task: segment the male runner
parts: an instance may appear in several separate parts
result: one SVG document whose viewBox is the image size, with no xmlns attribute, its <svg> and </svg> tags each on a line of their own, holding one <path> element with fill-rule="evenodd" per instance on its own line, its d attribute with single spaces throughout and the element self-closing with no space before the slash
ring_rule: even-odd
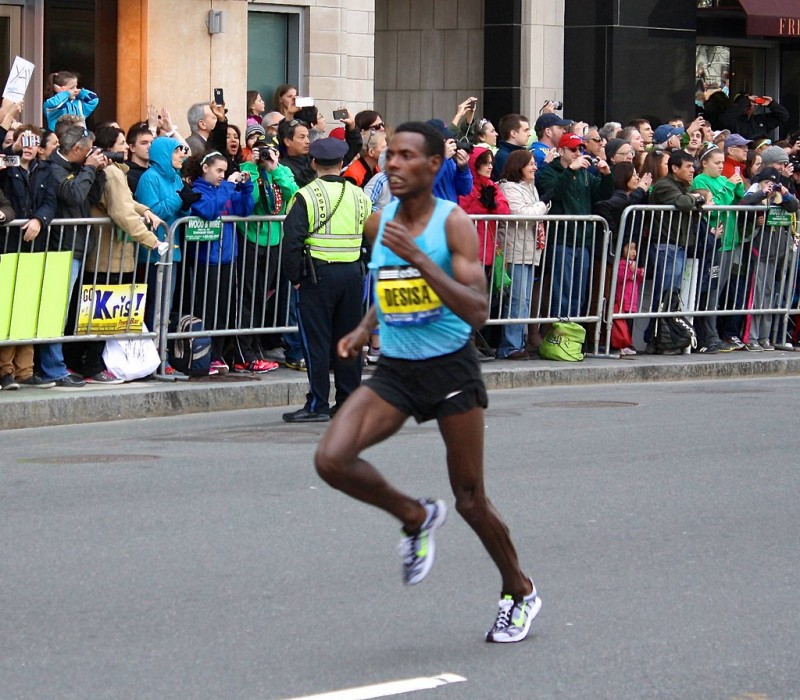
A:
<svg viewBox="0 0 800 700">
<path fill-rule="evenodd" d="M 488 401 L 477 357 L 469 342 L 471 329 L 483 326 L 487 316 L 487 297 L 474 226 L 465 213 L 452 203 L 432 196 L 433 183 L 444 158 L 444 143 L 439 133 L 427 124 L 411 122 L 398 126 L 387 150 L 386 171 L 392 194 L 399 199 L 368 219 L 364 233 L 373 243 L 371 267 L 377 300 L 358 327 L 340 340 L 337 349 L 341 357 L 357 358 L 379 319 L 381 326 L 381 355 L 374 375 L 348 398 L 321 440 L 315 458 L 316 470 L 328 484 L 359 500 L 383 509 L 398 518 L 403 526 L 403 582 L 417 584 L 429 573 L 435 554 L 434 532 L 446 521 L 446 506 L 443 500 L 417 500 L 393 488 L 374 467 L 359 456 L 361 451 L 395 434 L 411 414 L 419 422 L 436 418 L 447 449 L 447 463 L 457 510 L 477 534 L 502 574 L 502 590 L 496 622 L 485 635 L 488 642 L 516 642 L 524 638 L 542 605 L 532 581 L 522 572 L 507 528 L 485 494 L 483 472 L 484 409 Z"/>
</svg>

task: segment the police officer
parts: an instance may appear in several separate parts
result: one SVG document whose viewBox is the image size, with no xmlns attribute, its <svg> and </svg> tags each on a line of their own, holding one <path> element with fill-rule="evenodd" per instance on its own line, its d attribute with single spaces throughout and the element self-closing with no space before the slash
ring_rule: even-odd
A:
<svg viewBox="0 0 800 700">
<path fill-rule="evenodd" d="M 284 223 L 283 273 L 298 289 L 299 326 L 304 345 L 310 386 L 304 408 L 282 415 L 285 422 L 327 422 L 339 407 L 361 383 L 361 362 L 347 362 L 340 359 L 335 351 L 338 340 L 349 332 L 362 319 L 364 279 L 361 255 L 364 224 L 371 212 L 371 202 L 361 189 L 339 176 L 348 147 L 346 143 L 334 138 L 322 138 L 311 144 L 309 154 L 318 178 L 298 191 Z M 336 395 L 333 409 L 329 408 L 330 374 L 332 368 L 334 373 Z"/>
</svg>

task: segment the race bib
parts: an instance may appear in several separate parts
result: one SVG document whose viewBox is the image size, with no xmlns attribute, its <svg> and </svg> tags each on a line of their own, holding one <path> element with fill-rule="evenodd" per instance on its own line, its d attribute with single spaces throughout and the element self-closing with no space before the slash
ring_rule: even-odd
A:
<svg viewBox="0 0 800 700">
<path fill-rule="evenodd" d="M 383 321 L 389 325 L 398 326 L 423 325 L 442 317 L 443 307 L 438 296 L 416 268 L 408 266 L 379 267 L 376 287 L 378 300 L 383 316 Z"/>
</svg>

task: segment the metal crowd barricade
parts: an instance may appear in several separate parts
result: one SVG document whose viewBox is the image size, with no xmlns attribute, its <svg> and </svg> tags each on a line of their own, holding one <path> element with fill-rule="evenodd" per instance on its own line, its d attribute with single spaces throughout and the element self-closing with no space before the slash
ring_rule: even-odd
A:
<svg viewBox="0 0 800 700">
<path fill-rule="evenodd" d="M 653 319 L 682 316 L 690 319 L 701 336 L 715 333 L 718 317 L 729 330 L 718 335 L 742 337 L 755 318 L 759 328 L 769 329 L 766 335 L 759 333 L 757 339 L 768 338 L 773 342 L 783 343 L 786 338 L 789 313 L 798 313 L 797 307 L 793 308 L 797 275 L 797 237 L 781 228 L 772 228 L 767 225 L 768 206 L 708 206 L 696 211 L 682 212 L 672 206 L 651 206 L 630 206 L 624 210 L 610 260 L 612 267 L 606 322 L 605 347 L 610 350 L 612 324 L 617 319 Z M 645 272 L 637 300 L 630 294 L 632 282 L 624 275 L 620 278 L 623 245 L 628 241 L 636 242 L 638 264 Z M 681 295 L 680 309 L 673 311 L 660 308 L 665 291 L 679 288 Z M 721 242 L 735 231 L 740 241 L 728 251 L 720 252 Z M 636 308 L 623 308 L 626 297 Z"/>
<path fill-rule="evenodd" d="M 166 361 L 169 341 L 195 337 L 232 338 L 238 354 L 258 353 L 256 335 L 298 332 L 298 326 L 290 321 L 292 286 L 283 276 L 281 269 L 283 246 L 282 223 L 286 216 L 259 216 L 239 217 L 225 216 L 218 220 L 222 225 L 220 240 L 187 241 L 187 234 L 198 221 L 197 217 L 183 217 L 175 221 L 169 229 L 170 252 L 166 261 L 165 290 L 175 292 L 164 298 L 159 348 L 163 366 Z M 200 331 L 179 331 L 171 321 L 187 315 L 202 318 L 204 330 Z M 281 228 L 277 241 L 270 245 L 271 235 L 264 232 L 264 224 L 279 224 Z M 224 226 L 233 223 L 236 251 L 233 257 L 233 239 Z M 180 263 L 175 260 L 175 252 L 180 250 Z"/>
<path fill-rule="evenodd" d="M 28 221 L 16 219 L 0 229 L 0 254 L 15 254 L 72 252 L 67 301 L 67 313 L 61 332 L 56 335 L 0 340 L 0 346 L 58 343 L 65 343 L 146 338 L 157 339 L 160 307 L 153 299 L 160 297 L 163 275 L 160 268 L 154 278 L 147 268 L 143 269 L 138 264 L 141 246 L 132 240 L 108 218 L 87 218 L 83 219 L 54 219 L 49 226 L 42 229 L 34 241 L 25 242 L 21 229 Z M 144 332 L 131 327 L 136 305 L 147 302 L 152 303 L 154 318 L 153 327 Z M 129 294 L 114 298 L 105 293 L 101 299 L 97 297 L 98 289 L 110 286 L 130 286 Z M 121 328 L 118 321 L 115 332 L 103 332 L 103 320 L 113 321 L 117 313 L 124 324 Z M 81 300 L 88 309 L 85 332 L 79 330 Z M 147 297 L 138 296 L 136 290 L 138 284 L 147 285 Z M 46 279 L 43 275 L 38 291 L 40 296 Z M 16 247 L 8 244 L 11 237 L 18 238 Z M 105 300 L 110 300 L 111 306 L 106 305 Z M 37 305 L 36 314 L 41 313 Z"/>
<path fill-rule="evenodd" d="M 593 353 L 598 354 L 605 301 L 607 255 L 610 234 L 607 222 L 601 217 L 594 215 L 579 216 L 547 215 L 535 218 L 517 215 L 472 215 L 482 248 L 479 254 L 485 265 L 489 295 L 490 315 L 486 326 L 507 326 L 515 324 L 541 324 L 566 319 L 585 324 L 594 324 L 595 330 L 591 345 Z M 493 283 L 492 263 L 494 255 L 493 245 L 503 251 L 506 271 L 511 280 L 506 289 L 498 290 Z"/>
</svg>

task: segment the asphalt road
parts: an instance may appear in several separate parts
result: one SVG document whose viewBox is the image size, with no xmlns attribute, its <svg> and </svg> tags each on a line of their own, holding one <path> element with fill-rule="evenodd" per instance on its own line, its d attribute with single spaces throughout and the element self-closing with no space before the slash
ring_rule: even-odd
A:
<svg viewBox="0 0 800 700">
<path fill-rule="evenodd" d="M 530 698 L 755 698 L 777 700 L 800 697 L 800 642 L 797 424 L 799 378 L 539 389 L 493 392 L 486 420 L 487 479 L 491 496 L 510 526 L 522 559 L 543 597 L 543 609 L 528 640 L 516 645 L 488 645 L 482 637 L 494 618 L 500 580 L 477 540 L 454 512 L 440 533 L 437 562 L 428 580 L 411 589 L 400 585 L 397 525 L 390 518 L 328 489 L 314 474 L 310 461 L 321 426 L 285 426 L 280 408 L 0 433 L 0 698 L 290 699 L 400 680 L 455 674 L 466 681 L 395 696 L 417 700 L 526 700 Z M 416 495 L 450 495 L 436 426 L 410 423 L 392 440 L 368 453 L 395 483 Z M 378 697 L 353 691 L 337 698 Z"/>
</svg>

